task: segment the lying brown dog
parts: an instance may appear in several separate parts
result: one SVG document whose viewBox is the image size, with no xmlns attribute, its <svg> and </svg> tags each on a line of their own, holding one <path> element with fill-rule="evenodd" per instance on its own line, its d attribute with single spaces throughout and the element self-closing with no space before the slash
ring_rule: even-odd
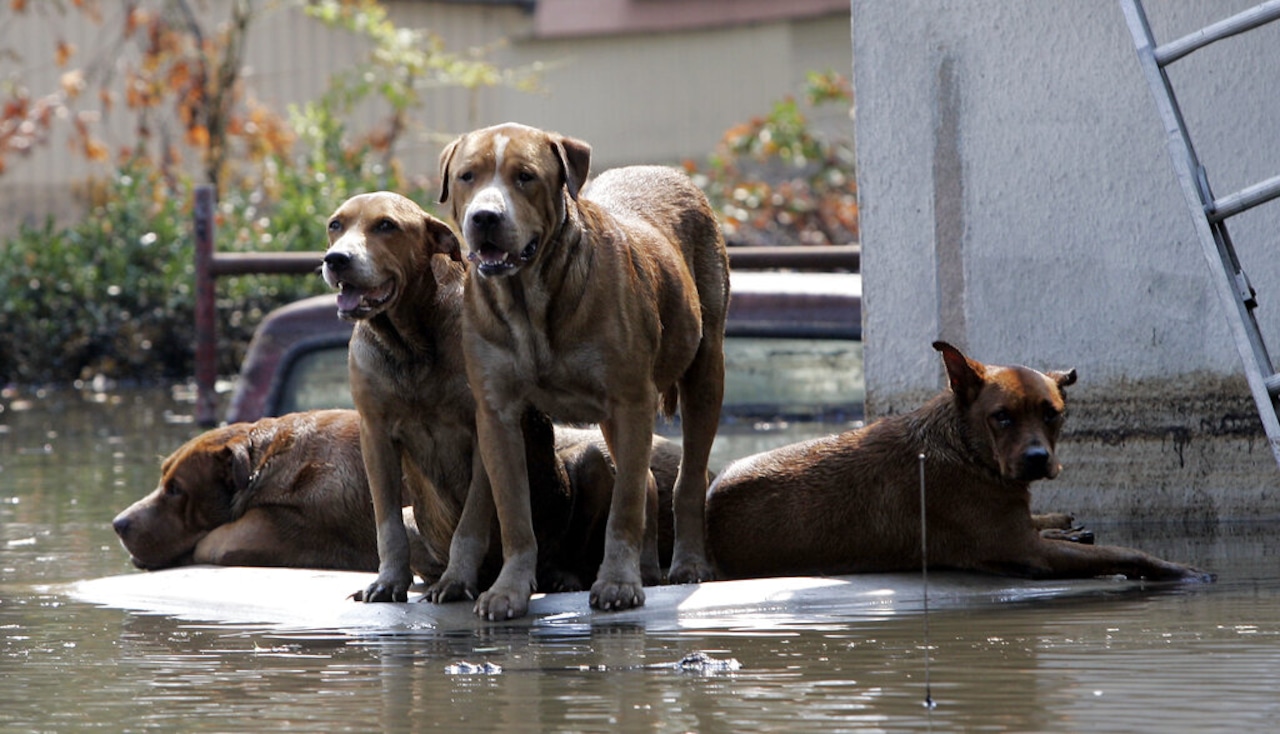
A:
<svg viewBox="0 0 1280 734">
<path fill-rule="evenodd" d="M 360 415 L 360 441 L 376 518 L 380 562 L 378 577 L 355 597 L 367 601 L 404 601 L 416 570 L 431 585 L 425 597 L 437 601 L 478 594 L 480 587 L 494 576 L 501 557 L 488 541 L 494 513 L 487 475 L 476 447 L 476 405 L 468 385 L 462 350 L 462 295 L 466 271 L 452 230 L 403 196 L 381 192 L 351 197 L 334 212 L 328 224 L 330 245 L 322 269 L 325 280 L 339 291 L 339 316 L 356 322 L 350 345 L 349 367 L 353 398 Z M 607 507 L 613 472 L 603 451 L 590 451 L 581 441 L 565 446 L 565 456 L 557 455 L 553 428 L 544 414 L 527 409 L 516 417 L 517 442 L 511 448 L 539 470 L 526 491 L 538 509 L 534 522 L 543 546 L 536 568 L 550 590 L 571 589 L 578 580 L 594 578 L 592 543 L 596 508 Z M 409 501 L 428 556 L 425 564 L 413 564 L 400 509 L 402 496 Z M 479 530 L 455 537 L 454 528 L 465 517 Z M 657 546 L 648 553 L 656 570 Z M 657 527 L 649 534 L 656 544 Z"/>
<path fill-rule="evenodd" d="M 1035 578 L 1074 578 L 1121 574 L 1133 578 L 1211 580 L 1212 575 L 1128 548 L 1074 543 L 1041 537 L 1030 512 L 1030 482 L 1057 477 L 1060 469 L 1054 451 L 1066 409 L 1063 388 L 1076 382 L 1076 371 L 1042 373 L 1023 367 L 988 366 L 970 359 L 946 342 L 933 344 L 942 354 L 951 388 L 912 413 L 884 418 L 861 429 L 784 447 L 738 461 L 724 470 L 710 489 L 707 511 L 709 545 L 719 572 L 732 577 L 918 570 L 921 566 L 920 455 L 924 453 L 929 566 Z"/>
<path fill-rule="evenodd" d="M 470 384 L 477 397 L 477 426 L 481 452 L 490 475 L 503 542 L 504 566 L 496 583 L 477 601 L 476 612 L 491 619 L 523 616 L 536 581 L 537 548 L 528 486 L 532 476 L 522 459 L 521 417 L 531 405 L 559 420 L 600 424 L 617 466 L 603 562 L 590 596 L 592 607 L 623 610 L 644 603 L 641 560 L 650 445 L 659 404 L 669 416 L 680 403 L 683 433 L 683 461 L 674 492 L 675 539 L 669 581 L 688 582 L 711 578 L 703 536 L 708 454 L 718 426 L 724 381 L 723 339 L 729 289 L 727 257 L 718 225 L 705 197 L 681 172 L 661 167 L 630 167 L 607 172 L 582 191 L 589 170 L 590 147 L 581 141 L 514 123 L 469 132 L 441 152 L 442 194 L 465 241 L 474 268 L 466 289 L 464 346 Z M 480 535 L 484 528 L 462 524 L 459 535 Z"/>
<path fill-rule="evenodd" d="M 600 431 L 557 426 L 555 430 L 556 462 L 554 466 L 539 467 L 530 451 L 529 466 L 532 477 L 542 472 L 560 472 L 574 491 L 575 505 L 567 527 L 557 535 L 545 532 L 539 534 L 540 542 L 550 536 L 555 545 L 553 549 L 539 548 L 540 556 L 550 555 L 554 562 L 540 566 L 538 587 L 545 591 L 570 591 L 588 588 L 594 581 L 603 558 L 610 498 L 616 474 L 612 457 Z M 641 568 L 646 585 L 661 583 L 663 569 L 670 565 L 673 541 L 672 492 L 676 482 L 681 458 L 680 446 L 655 434 L 651 447 L 650 469 L 655 479 L 656 491 L 647 497 L 646 514 L 655 521 L 646 523 Z M 535 522 L 549 523 L 551 518 L 539 519 L 539 509 L 534 509 Z"/>
<path fill-rule="evenodd" d="M 113 527 L 138 568 L 155 569 L 188 564 L 283 566 L 363 570 L 376 570 L 378 560 L 372 510 L 359 449 L 359 420 L 354 410 L 328 410 L 292 414 L 251 423 L 238 423 L 201 434 L 174 451 L 162 464 L 160 482 L 155 490 L 116 516 Z"/>
<path fill-rule="evenodd" d="M 296 567 L 376 571 L 379 565 L 373 510 L 359 443 L 359 416 L 353 410 L 328 410 L 292 414 L 214 429 L 188 441 L 163 462 L 159 487 L 115 517 L 113 526 L 136 566 L 149 570 L 192 564 Z M 614 472 L 600 431 L 557 429 L 557 460 L 541 469 L 571 486 L 593 488 L 576 493 L 583 501 L 556 540 L 559 552 L 575 560 L 570 564 L 545 568 L 547 591 L 576 590 L 591 582 L 603 551 L 603 523 Z M 669 498 L 679 460 L 679 447 L 655 436 L 652 467 L 660 489 Z M 403 513 L 413 571 L 425 577 L 433 566 L 417 531 L 411 507 Z M 661 519 L 657 564 L 670 561 L 670 512 Z M 538 425 L 535 430 L 545 432 L 532 443 L 550 441 L 550 423 Z"/>
</svg>

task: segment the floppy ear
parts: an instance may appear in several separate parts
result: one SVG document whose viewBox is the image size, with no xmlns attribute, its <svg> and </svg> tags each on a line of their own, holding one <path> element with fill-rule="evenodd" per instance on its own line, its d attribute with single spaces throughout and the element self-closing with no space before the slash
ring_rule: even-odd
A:
<svg viewBox="0 0 1280 734">
<path fill-rule="evenodd" d="M 442 178 L 441 191 L 438 203 L 442 204 L 447 202 L 449 193 L 449 188 L 450 168 L 453 157 L 463 137 L 459 137 L 447 145 L 442 151 L 439 158 L 439 166 Z"/>
<path fill-rule="evenodd" d="M 1077 380 L 1077 374 L 1075 369 L 1063 371 L 1052 371 L 1045 374 L 1056 383 L 1059 389 L 1075 384 Z"/>
<path fill-rule="evenodd" d="M 450 227 L 444 222 L 429 215 L 424 214 L 424 219 L 427 250 L 433 254 L 448 254 L 450 259 L 459 262 L 463 261 L 460 243 Z"/>
<path fill-rule="evenodd" d="M 957 348 L 944 341 L 935 341 L 932 346 L 941 353 L 948 376 L 950 388 L 960 402 L 965 405 L 972 403 L 977 397 L 983 386 L 985 378 L 985 365 L 967 357 Z"/>
<path fill-rule="evenodd" d="M 557 156 L 566 187 L 572 199 L 577 200 L 579 193 L 589 174 L 591 148 L 589 144 L 583 141 L 563 136 L 552 137 L 553 148 Z"/>
<path fill-rule="evenodd" d="M 227 469 L 228 487 L 232 494 L 240 494 L 249 486 L 253 473 L 252 459 L 249 454 L 247 437 L 243 440 L 238 440 L 228 443 L 223 449 L 223 458 Z"/>
</svg>

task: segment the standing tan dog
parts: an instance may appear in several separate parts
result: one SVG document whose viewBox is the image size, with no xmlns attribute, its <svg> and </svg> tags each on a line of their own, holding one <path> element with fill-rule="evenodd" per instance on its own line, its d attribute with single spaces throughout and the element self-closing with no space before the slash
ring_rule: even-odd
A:
<svg viewBox="0 0 1280 734">
<path fill-rule="evenodd" d="M 925 456 L 928 563 L 937 567 L 1037 578 L 1075 578 L 1117 574 L 1152 579 L 1212 580 L 1212 575 L 1128 548 L 1082 544 L 1042 537 L 1030 512 L 1030 482 L 1059 475 L 1055 447 L 1064 418 L 1064 388 L 1077 380 L 1075 370 L 1043 373 L 1023 367 L 988 366 L 969 358 L 947 343 L 934 342 L 943 358 L 951 388 L 912 413 L 884 418 L 864 428 L 788 446 L 740 460 L 722 471 L 709 492 L 707 511 L 709 545 L 718 570 L 729 577 L 919 570 L 921 563 L 919 455 Z"/>
<path fill-rule="evenodd" d="M 462 350 L 462 302 L 466 268 L 452 230 L 403 196 L 382 192 L 351 197 L 334 212 L 328 224 L 330 245 L 322 269 L 325 280 L 338 290 L 339 316 L 356 322 L 350 345 L 350 377 L 354 401 L 360 416 L 360 444 L 375 512 L 380 563 L 377 579 L 355 597 L 365 601 L 404 601 L 412 581 L 409 548 L 400 511 L 402 496 L 411 502 L 418 531 L 426 547 L 427 561 L 411 565 L 430 584 L 425 597 L 437 601 L 478 594 L 479 587 L 494 576 L 501 557 L 490 550 L 489 532 L 494 516 L 488 477 L 476 446 L 476 404 L 468 385 Z M 533 519 L 543 546 L 537 567 L 549 590 L 571 590 L 594 577 L 603 540 L 595 530 L 599 508 L 607 505 L 613 478 L 608 456 L 580 433 L 571 432 L 557 449 L 554 428 L 545 415 L 531 408 L 516 416 L 517 450 L 538 472 L 526 490 L 538 510 Z M 651 574 L 657 574 L 657 525 L 649 533 Z M 654 466 L 671 464 L 670 450 L 654 445 Z M 471 518 L 472 534 L 454 537 L 460 518 Z"/>
<path fill-rule="evenodd" d="M 466 289 L 464 346 L 470 384 L 477 398 L 477 425 L 481 452 L 491 477 L 502 537 L 504 565 L 497 582 L 477 600 L 476 612 L 491 619 L 524 615 L 535 583 L 536 540 L 532 531 L 527 469 L 522 460 L 519 418 L 530 405 L 566 422 L 599 422 L 617 466 L 603 562 L 590 594 L 592 607 L 623 610 L 644 603 L 640 559 L 649 471 L 649 448 L 659 403 L 669 416 L 680 403 L 684 454 L 674 494 L 675 538 L 669 581 L 688 582 L 711 578 L 702 531 L 708 456 L 717 427 L 723 392 L 723 335 L 729 293 L 727 257 L 718 225 L 705 197 L 683 174 L 663 167 L 630 167 L 606 172 L 585 191 L 591 148 L 582 141 L 520 125 L 505 124 L 464 134 L 441 153 L 442 203 L 448 203 L 475 268 Z M 479 528 L 459 527 L 459 534 L 479 532 Z"/>
<path fill-rule="evenodd" d="M 359 450 L 358 416 L 348 409 L 295 413 L 250 423 L 238 423 L 208 431 L 186 442 L 163 461 L 158 487 L 115 517 L 113 527 L 137 567 L 149 570 L 189 564 L 276 566 L 374 570 L 378 562 L 372 509 Z"/>
</svg>

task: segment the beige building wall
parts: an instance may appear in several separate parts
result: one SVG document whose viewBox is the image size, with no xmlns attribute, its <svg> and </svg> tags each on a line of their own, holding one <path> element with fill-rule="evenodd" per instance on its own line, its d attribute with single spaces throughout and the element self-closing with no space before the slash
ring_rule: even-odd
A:
<svg viewBox="0 0 1280 734">
<path fill-rule="evenodd" d="M 402 27 L 426 27 L 442 36 L 451 52 L 488 46 L 491 61 L 507 67 L 543 64 L 541 93 L 527 94 L 504 88 L 474 92 L 446 88 L 430 95 L 397 153 L 409 173 L 434 178 L 438 151 L 448 137 L 475 127 L 514 119 L 585 139 L 594 146 L 594 170 L 634 162 L 704 161 L 727 127 L 765 113 L 777 99 L 800 91 L 806 71 L 833 70 L 847 75 L 851 65 L 848 5 L 808 0 L 802 17 L 631 33 L 624 28 L 584 35 L 538 34 L 535 14 L 515 5 L 399 1 L 385 3 L 393 19 Z M 350 68 L 363 55 L 358 41 L 345 32 L 330 30 L 290 8 L 265 15 L 252 26 L 244 77 L 249 95 L 278 112 L 321 95 L 331 75 Z M 66 222 L 83 212 L 83 196 L 77 195 L 86 180 L 109 172 L 105 165 L 91 165 L 65 145 L 69 128 L 62 124 L 46 145 L 24 157 L 9 157 L 7 171 L 0 178 L 0 237 L 12 233 L 21 221 L 38 223 L 51 214 Z M 78 47 L 72 65 L 92 60 L 95 73 L 107 73 L 115 62 L 110 52 L 122 10 L 113 3 L 104 3 L 104 25 L 94 26 L 72 13 L 61 16 L 51 10 L 16 16 L 7 7 L 1 10 L 0 45 L 14 50 L 23 61 L 0 69 L 36 93 L 56 88 L 62 70 L 51 64 L 52 50 L 58 36 Z M 118 107 L 100 122 L 102 135 L 113 148 L 127 143 L 134 127 L 126 111 Z M 828 133 L 852 138 L 852 124 L 844 110 L 823 110 L 814 121 Z M 361 130 L 380 118 L 380 111 L 368 104 L 355 115 L 352 127 Z M 215 2 L 203 8 L 217 23 L 225 19 L 226 7 Z"/>
</svg>

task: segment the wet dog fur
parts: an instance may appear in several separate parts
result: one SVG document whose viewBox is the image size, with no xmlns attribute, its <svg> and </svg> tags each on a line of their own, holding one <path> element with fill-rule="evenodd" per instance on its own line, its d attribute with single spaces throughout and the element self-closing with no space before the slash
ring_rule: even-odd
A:
<svg viewBox="0 0 1280 734">
<path fill-rule="evenodd" d="M 189 440 L 163 460 L 158 487 L 115 517 L 112 526 L 137 567 L 150 570 L 190 564 L 303 567 L 369 571 L 378 568 L 372 508 L 359 449 L 359 419 L 353 410 L 328 410 L 297 413 L 217 428 Z"/>
<path fill-rule="evenodd" d="M 709 493 L 707 511 L 709 546 L 718 571 L 726 577 L 914 571 L 921 566 L 919 456 L 924 455 L 929 566 L 1032 578 L 1075 578 L 1116 575 L 1155 580 L 1211 580 L 1211 574 L 1127 548 L 1076 543 L 1043 536 L 1040 527 L 1030 512 L 1030 483 L 1059 475 L 1056 445 L 1065 416 L 1065 388 L 1076 381 L 1075 370 L 1042 373 L 1025 367 L 983 365 L 943 341 L 933 345 L 941 352 L 950 388 L 913 412 L 884 418 L 862 428 L 781 448 L 736 461 L 719 474 Z"/>
<path fill-rule="evenodd" d="M 348 360 L 352 392 L 360 418 L 360 444 L 373 502 L 380 560 L 377 579 L 354 596 L 363 601 L 406 601 L 414 570 L 429 584 L 424 598 L 434 601 L 476 597 L 492 579 L 501 563 L 500 549 L 489 541 L 495 520 L 488 479 L 476 441 L 476 405 L 468 384 L 462 350 L 462 296 L 467 275 L 458 243 L 450 228 L 401 195 L 381 192 L 356 196 L 341 204 L 328 221 L 329 243 L 321 273 L 338 292 L 339 316 L 355 322 Z M 530 408 L 517 416 L 519 441 L 508 449 L 520 451 L 528 465 L 541 467 L 527 491 L 538 510 L 532 519 L 542 545 L 536 569 L 547 590 L 571 590 L 593 578 L 599 561 L 591 543 L 601 543 L 592 512 L 608 504 L 613 472 L 607 455 L 583 439 L 567 442 L 557 454 L 556 433 L 546 415 Z M 426 568 L 413 567 L 399 508 L 402 495 L 411 505 L 426 552 Z M 650 574 L 657 574 L 657 525 L 648 533 Z M 465 517 L 478 531 L 459 537 L 454 531 Z M 654 452 L 653 462 L 666 462 L 668 453 Z"/>
<path fill-rule="evenodd" d="M 470 384 L 477 397 L 480 449 L 492 480 L 505 561 L 497 582 L 477 600 L 476 613 L 492 619 L 523 616 L 536 582 L 537 543 L 532 528 L 528 484 L 532 475 L 521 461 L 519 419 L 530 405 L 563 421 L 600 424 L 617 467 L 603 562 L 589 596 L 593 608 L 624 609 L 643 604 L 642 542 L 646 499 L 654 486 L 647 461 L 658 407 L 670 414 L 680 405 L 683 434 L 683 461 L 674 492 L 674 547 L 668 581 L 689 582 L 712 578 L 703 536 L 708 454 L 717 429 L 723 391 L 723 337 L 728 298 L 728 262 L 721 233 L 705 196 L 680 172 L 656 166 L 637 166 L 605 172 L 584 189 L 590 166 L 590 146 L 581 141 L 514 123 L 468 132 L 441 152 L 442 193 L 474 265 L 466 291 L 464 347 Z M 465 525 L 459 534 L 479 534 L 484 529 Z"/>
<path fill-rule="evenodd" d="M 373 510 L 359 443 L 359 415 L 353 410 L 320 410 L 234 424 L 203 433 L 183 444 L 162 462 L 158 487 L 117 515 L 112 525 L 136 567 L 151 570 L 194 564 L 312 568 L 377 572 L 379 564 Z M 543 567 L 540 577 L 547 591 L 578 590 L 591 583 L 602 556 L 608 490 L 613 480 L 612 464 L 600 431 L 560 427 L 555 433 L 557 460 L 539 468 L 571 486 L 603 488 L 603 493 L 587 491 L 561 534 L 554 537 L 560 555 L 575 562 Z M 680 459 L 679 445 L 655 436 L 652 469 L 668 502 Z M 422 577 L 430 573 L 429 555 L 418 534 L 411 506 L 402 512 L 409 543 L 411 568 Z M 671 543 L 669 501 L 666 514 L 660 514 L 657 564 L 669 564 Z M 549 441 L 550 424 L 543 423 L 530 428 L 545 433 L 534 442 Z"/>
</svg>

